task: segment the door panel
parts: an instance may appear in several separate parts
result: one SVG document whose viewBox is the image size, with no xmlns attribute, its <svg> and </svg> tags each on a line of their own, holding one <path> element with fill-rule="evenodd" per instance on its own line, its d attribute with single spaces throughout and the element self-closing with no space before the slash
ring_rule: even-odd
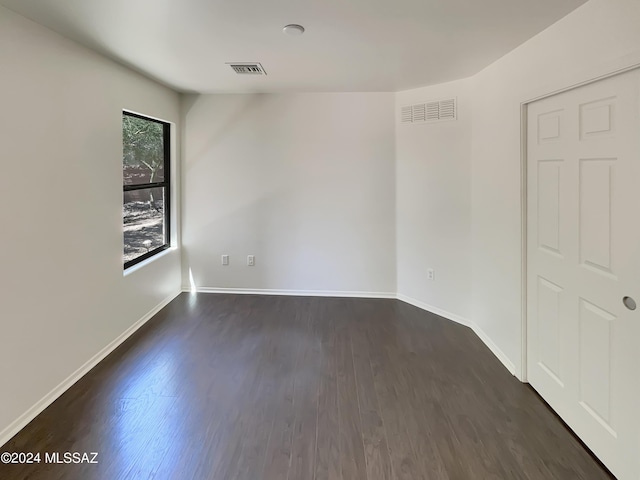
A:
<svg viewBox="0 0 640 480">
<path fill-rule="evenodd" d="M 560 171 L 562 164 L 562 160 L 547 160 L 538 162 L 538 242 L 539 248 L 561 256 L 560 245 Z"/>
<path fill-rule="evenodd" d="M 640 303 L 640 231 L 638 211 L 640 204 L 640 73 L 634 71 L 591 84 L 530 104 L 528 108 L 528 194 L 527 259 L 528 377 L 531 384 L 619 479 L 640 479 L 640 373 L 640 313 L 626 309 L 621 300 L 627 294 Z"/>
<path fill-rule="evenodd" d="M 614 113 L 614 109 L 616 96 L 584 103 L 579 105 L 580 139 L 584 141 L 595 137 L 612 136 L 614 133 L 614 124 L 615 120 Z"/>
<path fill-rule="evenodd" d="M 612 196 L 615 183 L 615 158 L 602 159 L 597 158 L 579 159 L 579 213 L 580 225 L 578 246 L 581 266 L 590 268 L 595 273 L 604 273 L 615 276 L 612 264 L 612 251 L 611 234 L 613 229 L 611 212 L 612 208 Z"/>
<path fill-rule="evenodd" d="M 562 316 L 560 313 L 560 301 L 563 294 L 563 289 L 559 286 L 547 280 L 542 277 L 538 277 L 538 293 L 537 297 L 538 303 L 538 316 L 539 320 L 538 337 L 538 361 L 540 365 L 550 377 L 558 383 L 560 387 L 564 387 L 560 358 L 560 325 L 562 321 Z"/>
<path fill-rule="evenodd" d="M 615 316 L 593 304 L 581 298 L 579 315 L 580 353 L 580 404 L 587 412 L 591 416 L 601 423 L 612 436 L 617 437 L 611 399 L 612 384 L 611 373 L 612 362 L 611 360 L 615 320 Z"/>
</svg>

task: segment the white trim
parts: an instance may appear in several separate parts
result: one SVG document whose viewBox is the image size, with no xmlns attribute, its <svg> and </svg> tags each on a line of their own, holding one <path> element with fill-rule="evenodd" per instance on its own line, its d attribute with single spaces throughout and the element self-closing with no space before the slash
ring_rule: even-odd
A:
<svg viewBox="0 0 640 480">
<path fill-rule="evenodd" d="M 38 415 L 43 411 L 59 397 L 127 339 L 157 313 L 179 295 L 182 292 L 178 291 L 170 295 L 159 304 L 137 321 L 125 331 L 91 358 L 83 365 L 70 375 L 57 386 L 32 406 L 13 422 L 0 432 L 0 447 L 4 445 Z"/>
<path fill-rule="evenodd" d="M 170 254 L 178 250 L 177 246 L 172 246 L 146 259 L 123 270 L 123 278 L 130 275 L 161 258 Z"/>
<path fill-rule="evenodd" d="M 520 164 L 521 172 L 521 236 L 522 259 L 521 278 L 522 285 L 521 326 L 522 331 L 521 340 L 521 371 L 518 377 L 520 381 L 527 382 L 528 368 L 528 343 L 527 298 L 528 285 L 527 276 L 527 251 L 528 219 L 527 190 L 528 186 L 527 131 L 527 110 L 529 104 L 539 100 L 630 71 L 640 68 L 640 49 L 629 54 L 572 76 L 560 80 L 555 83 L 528 93 L 522 96 L 520 101 L 521 121 L 521 160 Z"/>
<path fill-rule="evenodd" d="M 527 355 L 528 329 L 527 317 L 528 301 L 527 268 L 528 242 L 527 238 L 528 234 L 528 221 L 527 217 L 528 201 L 528 175 L 527 170 L 528 166 L 527 153 L 528 104 L 522 103 L 520 107 L 521 119 L 521 130 L 520 134 L 521 152 L 521 163 L 520 167 L 521 187 L 521 198 L 520 202 L 522 215 L 521 220 L 521 327 L 521 361 L 520 370 L 516 375 L 521 382 L 527 382 L 528 376 L 528 359 Z"/>
<path fill-rule="evenodd" d="M 514 377 L 516 373 L 515 365 L 504 353 L 490 338 L 476 323 L 465 318 L 425 303 L 402 294 L 397 294 L 397 299 L 401 301 L 405 302 L 429 312 L 468 327 L 472 329 L 479 338 L 501 362 Z"/>
<path fill-rule="evenodd" d="M 521 97 L 521 104 L 533 103 L 533 102 L 604 79 L 633 70 L 640 67 L 640 49 L 629 54 L 610 61 L 603 62 L 595 67 L 584 69 L 580 72 L 562 76 L 547 85 L 528 92 Z"/>
<path fill-rule="evenodd" d="M 262 295 L 304 296 L 325 297 L 343 297 L 366 298 L 377 298 L 396 299 L 396 293 L 382 292 L 341 291 L 309 290 L 268 289 L 231 288 L 204 287 L 197 287 L 196 292 L 201 293 L 243 294 Z M 193 293 L 191 287 L 183 287 L 183 292 L 189 292 Z"/>
<path fill-rule="evenodd" d="M 472 323 L 471 327 L 474 332 L 483 342 L 491 351 L 502 363 L 506 367 L 509 372 L 517 378 L 515 365 L 513 363 L 507 356 L 491 339 L 476 323 Z"/>
<path fill-rule="evenodd" d="M 170 121 L 165 119 L 153 116 L 146 113 L 139 112 L 135 110 L 128 109 L 123 107 L 121 112 L 124 112 L 143 117 L 153 120 L 157 122 L 160 122 L 172 125 L 175 125 L 175 122 Z"/>
<path fill-rule="evenodd" d="M 477 324 L 463 317 L 402 294 L 383 292 L 331 291 L 256 289 L 234 288 L 220 288 L 198 287 L 197 293 L 214 293 L 299 296 L 334 297 L 376 298 L 395 299 L 412 305 L 416 307 L 472 329 L 479 338 L 501 362 L 511 374 L 515 376 L 515 366 L 502 351 Z M 63 381 L 6 428 L 0 432 L 0 446 L 5 444 L 31 421 L 121 344 L 143 325 L 181 293 L 177 292 L 172 294 L 150 311 Z M 191 292 L 190 288 L 182 288 L 183 292 Z"/>
<path fill-rule="evenodd" d="M 303 290 L 256 289 L 240 288 L 227 288 L 197 287 L 197 293 L 242 294 L 265 295 L 304 296 L 327 297 L 383 298 L 399 300 L 472 329 L 480 339 L 503 364 L 512 375 L 516 376 L 516 370 L 514 364 L 480 327 L 473 322 L 461 316 L 428 304 L 405 295 L 386 292 L 329 291 Z M 192 292 L 191 288 L 183 287 L 183 292 Z"/>
<path fill-rule="evenodd" d="M 434 306 L 407 296 L 403 294 L 397 294 L 396 297 L 399 300 L 417 307 L 421 309 L 440 316 L 444 318 L 460 324 L 465 326 L 472 327 L 472 322 L 471 322 L 463 317 L 452 313 Z"/>
</svg>

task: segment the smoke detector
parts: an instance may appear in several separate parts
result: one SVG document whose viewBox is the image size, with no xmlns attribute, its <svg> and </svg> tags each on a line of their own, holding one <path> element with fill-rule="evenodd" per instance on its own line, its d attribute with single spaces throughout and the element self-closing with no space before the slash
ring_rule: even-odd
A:
<svg viewBox="0 0 640 480">
<path fill-rule="evenodd" d="M 266 75 L 266 72 L 260 63 L 228 63 L 231 67 L 237 74 L 248 75 Z"/>
</svg>

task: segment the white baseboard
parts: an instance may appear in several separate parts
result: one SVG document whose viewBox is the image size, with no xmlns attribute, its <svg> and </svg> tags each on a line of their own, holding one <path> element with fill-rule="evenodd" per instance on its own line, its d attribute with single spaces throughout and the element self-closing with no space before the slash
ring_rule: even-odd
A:
<svg viewBox="0 0 640 480">
<path fill-rule="evenodd" d="M 471 322 L 463 317 L 441 309 L 437 307 L 433 306 L 421 301 L 415 299 L 402 294 L 397 294 L 396 298 L 406 303 L 408 303 L 421 309 L 437 315 L 465 326 L 471 327 L 472 326 Z"/>
<path fill-rule="evenodd" d="M 471 327 L 476 334 L 485 344 L 492 352 L 503 364 L 512 375 L 516 376 L 516 370 L 515 365 L 511 361 L 504 353 L 490 338 L 478 325 L 474 323 Z"/>
<path fill-rule="evenodd" d="M 306 296 L 331 297 L 378 298 L 396 299 L 410 304 L 472 329 L 483 342 L 503 364 L 511 374 L 515 376 L 515 366 L 496 344 L 486 335 L 484 331 L 473 322 L 460 316 L 425 303 L 402 294 L 383 292 L 327 291 L 259 289 L 215 288 L 198 287 L 197 292 L 202 293 L 216 293 L 239 294 Z M 172 294 L 145 315 L 68 377 L 7 427 L 0 432 L 0 447 L 6 443 L 32 420 L 129 337 L 176 297 L 181 293 L 177 292 Z M 181 291 L 190 292 L 190 288 L 183 288 Z"/>
<path fill-rule="evenodd" d="M 504 353 L 477 324 L 461 316 L 428 304 L 405 295 L 386 292 L 337 291 L 295 290 L 261 289 L 197 287 L 196 292 L 201 293 L 249 294 L 260 295 L 308 296 L 329 297 L 381 298 L 390 299 L 397 299 L 457 323 L 471 328 L 482 341 L 503 364 L 511 374 L 515 376 L 515 366 Z M 183 292 L 192 292 L 191 288 L 183 287 Z"/>
<path fill-rule="evenodd" d="M 402 294 L 398 294 L 396 298 L 419 308 L 460 324 L 471 328 L 474 332 L 501 362 L 514 377 L 516 373 L 514 364 L 509 359 L 502 351 L 475 322 L 471 321 L 460 316 L 441 309 L 412 298 Z"/>
<path fill-rule="evenodd" d="M 396 299 L 396 293 L 380 292 L 344 291 L 309 290 L 263 289 L 227 288 L 197 287 L 196 293 L 213 293 L 236 294 L 271 295 L 296 296 L 332 297 L 377 298 Z M 183 287 L 183 292 L 192 292 L 191 288 Z"/>
<path fill-rule="evenodd" d="M 21 416 L 0 432 L 0 447 L 6 443 L 67 390 L 128 338 L 163 308 L 182 292 L 178 291 L 170 295 L 159 304 L 137 321 L 124 332 L 95 355 L 25 412 Z"/>
</svg>

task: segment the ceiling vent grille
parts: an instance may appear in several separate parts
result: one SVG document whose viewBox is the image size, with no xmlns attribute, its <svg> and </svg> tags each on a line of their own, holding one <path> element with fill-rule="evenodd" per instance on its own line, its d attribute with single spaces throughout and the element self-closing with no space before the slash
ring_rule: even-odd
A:
<svg viewBox="0 0 640 480">
<path fill-rule="evenodd" d="M 230 63 L 231 68 L 238 74 L 247 75 L 266 75 L 266 72 L 260 63 Z"/>
<path fill-rule="evenodd" d="M 455 98 L 444 99 L 444 100 L 428 102 L 405 106 L 401 107 L 400 117 L 401 123 L 429 123 L 450 120 L 456 120 L 457 116 L 457 103 Z"/>
</svg>

